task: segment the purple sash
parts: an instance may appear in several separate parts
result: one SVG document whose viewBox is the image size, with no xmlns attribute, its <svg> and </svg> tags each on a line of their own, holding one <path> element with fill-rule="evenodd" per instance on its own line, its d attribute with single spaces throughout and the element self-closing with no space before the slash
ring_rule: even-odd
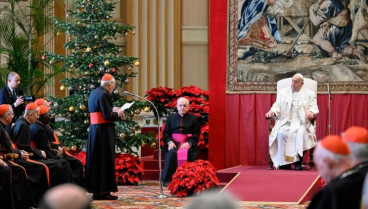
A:
<svg viewBox="0 0 368 209">
<path fill-rule="evenodd" d="M 192 136 L 192 134 L 187 134 L 173 133 L 172 136 L 173 140 L 176 142 L 180 143 L 180 145 L 177 151 L 177 156 L 178 166 L 182 165 L 186 160 L 187 162 L 188 150 L 189 149 L 181 148 L 181 146 L 182 144 L 186 142 L 187 142 L 188 138 Z"/>
</svg>

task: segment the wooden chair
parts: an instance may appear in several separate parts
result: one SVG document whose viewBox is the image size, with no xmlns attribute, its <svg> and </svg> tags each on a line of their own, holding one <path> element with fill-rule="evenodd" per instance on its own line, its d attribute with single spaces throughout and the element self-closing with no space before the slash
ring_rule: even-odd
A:
<svg viewBox="0 0 368 209">
<path fill-rule="evenodd" d="M 307 88 L 312 91 L 317 95 L 317 81 L 308 78 L 304 78 L 304 83 L 302 88 Z M 292 78 L 284 78 L 286 79 L 279 80 L 277 83 L 277 94 L 279 93 L 281 89 L 288 87 L 292 86 L 291 85 Z M 311 170 L 315 169 L 314 168 L 313 155 L 314 148 L 311 148 L 309 151 L 309 160 L 308 164 L 309 164 Z M 275 118 L 268 118 L 266 119 L 270 119 L 269 129 L 269 133 L 270 135 L 275 122 Z M 269 154 L 268 156 L 268 161 L 269 165 L 268 169 L 273 169 L 273 163 L 271 158 Z M 312 123 L 315 127 L 316 126 L 315 117 L 312 121 Z"/>
</svg>

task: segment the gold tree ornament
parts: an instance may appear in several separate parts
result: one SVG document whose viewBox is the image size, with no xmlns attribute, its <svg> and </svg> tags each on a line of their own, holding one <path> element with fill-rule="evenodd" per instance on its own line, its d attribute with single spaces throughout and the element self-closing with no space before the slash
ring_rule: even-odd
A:
<svg viewBox="0 0 368 209">
<path fill-rule="evenodd" d="M 151 146 L 151 148 L 155 148 L 156 147 L 156 143 L 152 143 Z"/>
<path fill-rule="evenodd" d="M 65 90 L 65 86 L 63 85 L 61 85 L 60 88 L 61 91 Z"/>
<path fill-rule="evenodd" d="M 110 63 L 107 59 L 104 63 L 105 66 L 109 66 Z"/>
<path fill-rule="evenodd" d="M 80 105 L 79 109 L 80 107 L 80 110 L 84 111 L 86 108 L 86 106 L 84 105 Z"/>
<path fill-rule="evenodd" d="M 70 112 L 74 112 L 75 111 L 75 107 L 74 106 L 70 106 L 69 109 Z"/>
<path fill-rule="evenodd" d="M 137 34 L 136 33 L 133 29 L 132 34 L 133 35 Z"/>
<path fill-rule="evenodd" d="M 84 119 L 84 124 L 89 124 L 89 120 L 87 118 L 85 121 Z"/>
<path fill-rule="evenodd" d="M 142 109 L 136 109 L 135 112 L 135 114 L 140 114 L 141 110 Z"/>
<path fill-rule="evenodd" d="M 119 137 L 121 138 L 119 139 L 124 139 L 126 137 L 125 133 L 121 133 Z"/>
<path fill-rule="evenodd" d="M 92 50 L 92 48 L 91 47 L 87 47 L 86 52 L 91 52 Z"/>
<path fill-rule="evenodd" d="M 140 67 L 140 62 L 138 61 L 137 61 L 133 64 L 138 67 L 139 65 Z"/>
<path fill-rule="evenodd" d="M 72 145 L 71 148 L 71 150 L 75 152 L 76 150 L 77 152 L 77 146 L 76 145 Z"/>
<path fill-rule="evenodd" d="M 151 111 L 150 110 L 150 107 L 144 107 L 144 111 L 147 112 Z"/>
</svg>

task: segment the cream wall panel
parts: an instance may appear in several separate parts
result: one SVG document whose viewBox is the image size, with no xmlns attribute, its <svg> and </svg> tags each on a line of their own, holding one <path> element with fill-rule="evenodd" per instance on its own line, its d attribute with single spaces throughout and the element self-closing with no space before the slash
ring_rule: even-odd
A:
<svg viewBox="0 0 368 209">
<path fill-rule="evenodd" d="M 192 25 L 201 26 L 208 26 L 209 10 L 209 0 L 183 0 L 182 3 L 182 12 L 183 16 L 182 25 L 185 26 L 194 26 Z M 223 0 L 218 0 L 221 1 Z"/>
<path fill-rule="evenodd" d="M 147 90 L 159 86 L 176 87 L 174 86 L 181 83 L 181 65 L 178 66 L 177 63 L 181 63 L 181 24 L 177 24 L 181 16 L 181 1 L 165 0 L 129 0 L 127 6 L 131 7 L 131 14 L 132 18 L 127 23 L 136 27 L 136 35 L 127 40 L 127 46 L 132 45 L 127 56 L 135 56 L 139 58 L 141 64 L 138 70 L 138 74 L 137 78 L 133 79 L 128 89 L 139 95 L 144 95 Z"/>
<path fill-rule="evenodd" d="M 182 85 L 185 86 L 195 85 L 204 90 L 208 90 L 208 49 L 207 45 L 184 45 L 182 48 L 183 61 L 182 76 Z"/>
</svg>

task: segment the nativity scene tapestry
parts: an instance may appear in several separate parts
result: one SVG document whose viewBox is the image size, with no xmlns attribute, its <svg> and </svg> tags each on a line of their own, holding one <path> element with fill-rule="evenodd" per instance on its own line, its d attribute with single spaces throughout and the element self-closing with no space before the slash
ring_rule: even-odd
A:
<svg viewBox="0 0 368 209">
<path fill-rule="evenodd" d="M 328 88 L 333 93 L 368 93 L 368 0 L 232 0 L 228 0 L 228 24 L 229 28 L 228 49 L 227 93 L 276 93 L 276 82 L 281 79 L 291 77 L 296 73 L 301 73 L 306 77 L 318 81 L 318 93 L 327 93 Z"/>
</svg>

